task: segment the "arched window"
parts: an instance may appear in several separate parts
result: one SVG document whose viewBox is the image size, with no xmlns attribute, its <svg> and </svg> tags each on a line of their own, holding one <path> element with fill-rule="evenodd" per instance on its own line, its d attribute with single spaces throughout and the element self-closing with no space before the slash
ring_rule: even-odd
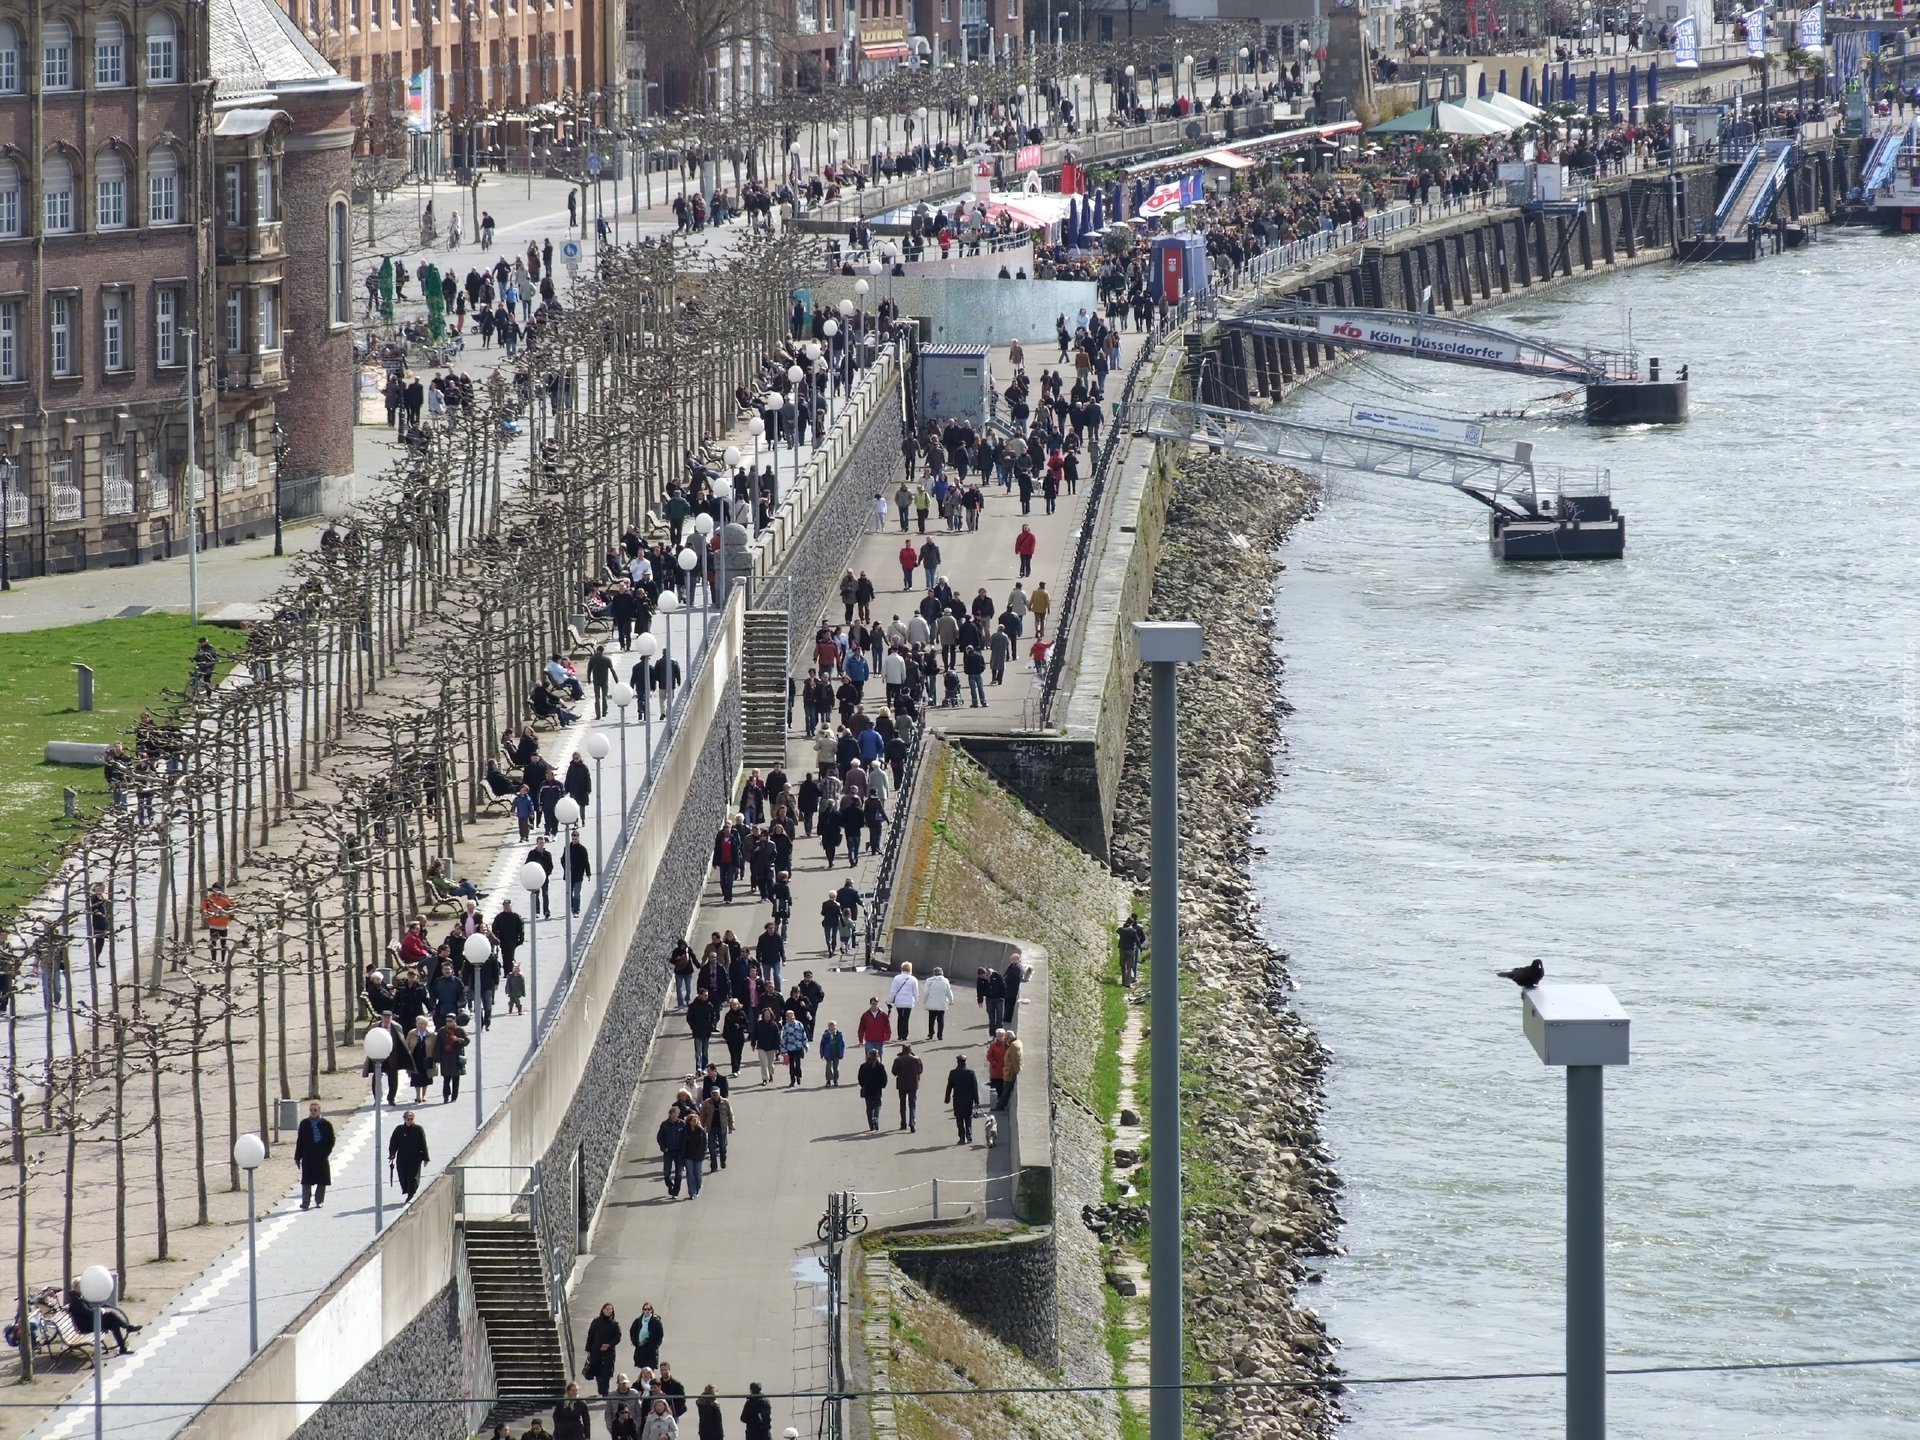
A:
<svg viewBox="0 0 1920 1440">
<path fill-rule="evenodd" d="M 352 302 L 351 277 L 352 250 L 348 201 L 335 198 L 330 207 L 330 276 L 331 322 L 336 325 L 351 324 L 351 307 Z"/>
<path fill-rule="evenodd" d="M 12 22 L 0 19 L 0 94 L 18 93 L 21 87 L 20 51 L 21 47 L 20 32 Z"/>
<path fill-rule="evenodd" d="M 125 45 L 125 29 L 118 20 L 109 17 L 98 20 L 95 28 L 94 51 L 94 83 L 97 88 L 118 88 L 126 85 Z"/>
<path fill-rule="evenodd" d="M 95 163 L 96 197 L 95 226 L 101 230 L 115 230 L 125 228 L 128 223 L 127 188 L 127 171 L 123 160 L 116 154 L 109 152 L 98 157 Z"/>
<path fill-rule="evenodd" d="M 172 225 L 180 222 L 178 195 L 178 169 L 177 160 L 172 150 L 162 146 L 150 152 L 148 162 L 148 208 L 147 223 L 151 226 Z"/>
<path fill-rule="evenodd" d="M 73 40 L 71 28 L 64 21 L 50 21 L 44 25 L 42 33 L 43 89 L 51 91 L 64 91 L 73 88 Z"/>
<path fill-rule="evenodd" d="M 46 158 L 43 174 L 43 232 L 47 234 L 68 234 L 74 231 L 74 171 L 68 160 L 61 155 L 53 155 Z"/>
<path fill-rule="evenodd" d="M 149 84 L 171 84 L 178 82 L 177 31 L 174 20 L 166 12 L 156 12 L 146 21 L 146 77 Z"/>
<path fill-rule="evenodd" d="M 12 160 L 0 159 L 0 238 L 16 238 L 22 234 L 22 179 L 19 167 Z"/>
</svg>

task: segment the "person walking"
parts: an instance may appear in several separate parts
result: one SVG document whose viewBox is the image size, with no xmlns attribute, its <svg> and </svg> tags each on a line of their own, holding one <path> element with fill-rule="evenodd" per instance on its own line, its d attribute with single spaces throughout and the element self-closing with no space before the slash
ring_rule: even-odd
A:
<svg viewBox="0 0 1920 1440">
<path fill-rule="evenodd" d="M 678 1423 L 665 1398 L 656 1397 L 639 1433 L 639 1440 L 678 1440 L 679 1434 Z"/>
<path fill-rule="evenodd" d="M 1006 1110 L 1011 1101 L 1022 1064 L 1022 1048 L 1020 1038 L 1004 1029 L 999 1033 L 1005 1044 L 1002 1060 L 1002 1083 L 998 1099 L 994 1107 L 998 1111 Z"/>
<path fill-rule="evenodd" d="M 587 1403 L 579 1398 L 579 1388 L 576 1382 L 566 1384 L 564 1397 L 555 1405 L 554 1416 L 553 1440 L 591 1440 L 591 1418 Z"/>
<path fill-rule="evenodd" d="M 944 1039 L 944 1021 L 952 999 L 952 986 L 940 967 L 935 967 L 921 989 L 920 1003 L 927 1016 L 926 1040 Z"/>
<path fill-rule="evenodd" d="M 870 1048 L 856 1076 L 856 1083 L 864 1103 L 869 1131 L 878 1131 L 881 1104 L 888 1085 L 888 1073 L 878 1051 Z"/>
<path fill-rule="evenodd" d="M 1146 934 L 1136 913 L 1130 913 L 1128 919 L 1119 927 L 1117 936 L 1122 986 L 1132 987 L 1137 981 L 1139 960 L 1146 941 Z"/>
<path fill-rule="evenodd" d="M 704 1071 L 708 1066 L 710 1040 L 719 1019 L 719 1009 L 710 997 L 708 989 L 703 986 L 686 1009 L 686 1021 L 692 1038 L 696 1070 Z"/>
<path fill-rule="evenodd" d="M 734 1128 L 734 1119 L 724 1081 L 711 1065 L 705 1085 L 709 1087 L 697 1110 L 707 1137 L 709 1171 L 727 1168 L 729 1138 Z"/>
<path fill-rule="evenodd" d="M 615 674 L 613 662 L 607 654 L 605 644 L 596 646 L 587 666 L 588 679 L 593 689 L 596 718 L 605 718 L 608 709 L 610 688 Z"/>
<path fill-rule="evenodd" d="M 799 1087 L 802 1082 L 802 1069 L 808 1042 L 804 1024 L 798 1019 L 795 1011 L 787 1010 L 780 1032 L 780 1047 L 789 1071 L 789 1089 Z"/>
<path fill-rule="evenodd" d="M 458 1015 L 449 1015 L 443 1023 L 436 1040 L 436 1057 L 442 1084 L 443 1104 L 449 1104 L 458 1099 L 461 1079 L 465 1069 L 464 1052 L 470 1043 L 466 1032 L 458 1022 L 466 1017 L 463 1012 Z"/>
<path fill-rule="evenodd" d="M 834 1022 L 828 1021 L 819 1038 L 819 1052 L 823 1062 L 825 1075 L 824 1088 L 836 1088 L 839 1084 L 839 1067 L 846 1054 L 846 1040 L 844 1032 L 840 1031 Z"/>
<path fill-rule="evenodd" d="M 417 1192 L 422 1168 L 431 1159 L 425 1130 L 417 1124 L 414 1110 L 407 1110 L 401 1125 L 395 1128 L 388 1140 L 388 1156 L 390 1171 L 396 1179 L 405 1201 L 410 1202 Z"/>
<path fill-rule="evenodd" d="M 681 1155 L 682 1167 L 688 1190 L 688 1198 L 697 1198 L 701 1191 L 704 1166 L 708 1151 L 707 1134 L 697 1112 L 686 1116 L 683 1127 Z"/>
<path fill-rule="evenodd" d="M 1037 537 L 1032 531 L 1029 525 L 1023 524 L 1019 533 L 1016 537 L 1014 549 L 1019 562 L 1019 575 L 1023 578 L 1031 576 L 1032 562 L 1037 546 Z"/>
<path fill-rule="evenodd" d="M 888 1014 L 881 1010 L 878 997 L 870 997 L 868 1009 L 862 1013 L 856 1029 L 856 1036 L 869 1056 L 877 1057 L 883 1052 L 885 1045 L 892 1037 L 891 1023 Z"/>
<path fill-rule="evenodd" d="M 205 892 L 202 906 L 203 918 L 208 934 L 211 959 L 217 963 L 226 957 L 229 947 L 229 932 L 234 912 L 234 902 L 217 879 Z"/>
<path fill-rule="evenodd" d="M 629 1327 L 628 1337 L 633 1349 L 633 1361 L 636 1371 L 650 1371 L 658 1368 L 660 1352 L 665 1333 L 663 1323 L 650 1302 L 643 1302 L 641 1309 Z"/>
<path fill-rule="evenodd" d="M 314 1102 L 309 1105 L 308 1116 L 299 1126 L 293 1159 L 300 1176 L 301 1210 L 308 1210 L 310 1203 L 323 1206 L 327 1188 L 331 1184 L 330 1159 L 335 1143 L 335 1132 L 331 1122 L 323 1117 L 321 1104 Z"/>
<path fill-rule="evenodd" d="M 617 1352 L 623 1333 L 615 1315 L 615 1306 L 610 1302 L 602 1305 L 598 1313 L 590 1323 L 585 1342 L 586 1355 L 582 1374 L 596 1382 L 599 1396 L 607 1398 L 617 1363 Z"/>
<path fill-rule="evenodd" d="M 663 1182 L 670 1198 L 678 1198 L 681 1173 L 681 1154 L 684 1136 L 684 1120 L 678 1104 L 671 1106 L 656 1132 L 656 1145 L 663 1162 Z"/>
<path fill-rule="evenodd" d="M 917 1092 L 924 1064 L 913 1052 L 910 1044 L 903 1044 L 891 1067 L 894 1084 L 899 1095 L 900 1129 L 917 1132 Z"/>
<path fill-rule="evenodd" d="M 1028 601 L 1028 610 L 1034 619 L 1036 626 L 1036 638 L 1044 638 L 1046 619 L 1051 607 L 1051 598 L 1043 581 L 1037 583 Z"/>
<path fill-rule="evenodd" d="M 749 1395 L 740 1416 L 745 1428 L 745 1440 L 772 1440 L 772 1413 L 770 1404 L 763 1395 L 761 1382 L 750 1382 Z"/>
<path fill-rule="evenodd" d="M 725 1440 L 723 1418 L 717 1401 L 716 1386 L 708 1383 L 695 1403 L 698 1426 L 698 1440 Z"/>
<path fill-rule="evenodd" d="M 894 1015 L 899 1040 L 904 1041 L 909 1038 L 911 1013 L 918 1000 L 919 988 L 918 982 L 913 973 L 911 962 L 902 962 L 888 990 L 887 1005 L 889 1012 Z"/>
<path fill-rule="evenodd" d="M 728 1002 L 721 1029 L 722 1038 L 730 1057 L 730 1075 L 737 1078 L 740 1074 L 744 1048 L 749 1035 L 748 1021 L 741 1000 L 732 997 Z"/>
<path fill-rule="evenodd" d="M 944 1099 L 952 1108 L 957 1130 L 957 1144 L 972 1144 L 972 1117 L 979 1104 L 978 1076 L 968 1066 L 966 1058 L 963 1054 L 956 1057 L 955 1064 L 947 1079 Z"/>
<path fill-rule="evenodd" d="M 761 1067 L 761 1081 L 763 1085 L 771 1083 L 774 1076 L 776 1062 L 782 1048 L 781 1024 L 776 1020 L 773 1009 L 769 1006 L 762 1009 L 752 1026 L 752 1039 Z"/>
<path fill-rule="evenodd" d="M 563 861 L 568 889 L 568 901 L 571 913 L 576 916 L 580 914 L 583 885 L 593 872 L 589 852 L 582 840 L 578 826 L 570 828 L 569 841 L 563 854 Z"/>
</svg>

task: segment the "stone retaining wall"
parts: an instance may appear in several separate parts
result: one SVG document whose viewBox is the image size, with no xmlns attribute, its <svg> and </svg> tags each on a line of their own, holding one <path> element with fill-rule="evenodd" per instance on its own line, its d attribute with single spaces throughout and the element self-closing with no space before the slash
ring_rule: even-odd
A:
<svg viewBox="0 0 1920 1440">
<path fill-rule="evenodd" d="M 453 1436 L 469 1432 L 469 1403 L 462 1377 L 463 1351 L 456 1285 L 448 1284 L 421 1309 L 420 1313 L 319 1410 L 295 1431 L 293 1440 L 361 1440 L 370 1435 L 403 1433 L 414 1436 Z M 423 1403 L 399 1407 L 376 1403 L 363 1407 L 360 1402 L 388 1402 L 400 1396 Z"/>
<path fill-rule="evenodd" d="M 984 1330 L 1009 1343 L 1049 1370 L 1057 1365 L 1058 1348 L 1054 1234 L 1051 1226 L 1026 1232 L 982 1232 L 976 1237 L 945 1244 L 904 1246 L 889 1250 L 894 1265 Z"/>
</svg>

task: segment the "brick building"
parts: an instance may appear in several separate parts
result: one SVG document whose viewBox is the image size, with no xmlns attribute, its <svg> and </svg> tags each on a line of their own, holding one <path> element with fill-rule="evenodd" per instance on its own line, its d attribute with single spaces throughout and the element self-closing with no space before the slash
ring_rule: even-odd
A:
<svg viewBox="0 0 1920 1440">
<path fill-rule="evenodd" d="M 131 562 L 179 551 L 192 516 L 209 545 L 273 529 L 277 495 L 275 407 L 293 372 L 322 382 L 338 367 L 340 396 L 351 397 L 350 337 L 345 327 L 305 334 L 289 297 L 315 273 L 331 273 L 336 248 L 326 209 L 311 210 L 314 173 L 327 170 L 326 116 L 342 112 L 352 93 L 307 47 L 300 76 L 273 76 L 256 62 L 283 29 L 269 0 L 125 4 L 19 0 L 0 13 L 0 479 L 6 564 L 15 576 Z M 351 474 L 351 407 L 343 398 L 334 417 L 315 405 L 286 437 L 313 474 Z M 202 474 L 195 497 L 187 496 L 189 352 L 196 355 L 194 448 Z M 220 75 L 209 34 L 244 39 L 244 73 Z M 295 111 L 260 104 L 283 81 Z M 340 276 L 351 275 L 350 236 L 339 231 Z M 219 59 L 238 66 L 243 56 L 223 42 Z M 331 112 L 311 97 L 332 91 Z"/>
<path fill-rule="evenodd" d="M 913 0 L 913 34 L 926 37 L 931 49 L 926 60 L 935 65 L 972 61 L 982 63 L 1017 57 L 1021 50 L 1022 37 L 1028 25 L 1028 0 Z M 1036 24 L 1044 22 L 1044 8 L 1036 12 Z"/>
</svg>

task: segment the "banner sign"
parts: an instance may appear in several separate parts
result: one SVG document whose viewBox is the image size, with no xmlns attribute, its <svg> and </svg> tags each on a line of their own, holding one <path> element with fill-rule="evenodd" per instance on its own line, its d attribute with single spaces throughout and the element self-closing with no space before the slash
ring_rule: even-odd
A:
<svg viewBox="0 0 1920 1440">
<path fill-rule="evenodd" d="M 1037 167 L 1041 164 L 1041 145 L 1034 144 L 1020 147 L 1016 153 L 1016 170 L 1025 170 Z"/>
<path fill-rule="evenodd" d="M 434 71 L 429 65 L 426 69 L 411 76 L 409 81 L 407 105 L 407 121 L 409 129 L 415 131 L 430 131 L 433 127 L 434 109 Z"/>
<path fill-rule="evenodd" d="M 1363 326 L 1350 318 L 1324 315 L 1317 317 L 1317 333 L 1335 340 L 1347 340 L 1374 346 L 1400 349 L 1412 354 L 1493 362 L 1516 363 L 1519 358 L 1518 345 L 1511 342 L 1495 341 L 1483 336 L 1451 334 L 1446 331 L 1368 320 Z"/>
<path fill-rule="evenodd" d="M 1824 47 L 1824 5 L 1817 4 L 1801 12 L 1799 30 L 1799 47 L 1809 51 L 1815 51 Z"/>
<path fill-rule="evenodd" d="M 1746 34 L 1747 53 L 1751 57 L 1760 57 L 1766 53 L 1766 20 L 1764 8 L 1757 8 L 1744 15 Z"/>
<path fill-rule="evenodd" d="M 1675 69 L 1698 69 L 1698 22 L 1694 16 L 1689 15 L 1681 18 L 1674 23 L 1672 31 L 1672 41 Z"/>
<path fill-rule="evenodd" d="M 1139 208 L 1138 214 L 1149 218 L 1160 214 L 1177 212 L 1188 206 L 1200 203 L 1203 198 L 1203 177 L 1197 172 L 1178 180 L 1158 185 Z"/>
<path fill-rule="evenodd" d="M 1475 446 L 1481 445 L 1485 427 L 1478 423 L 1356 404 L 1350 407 L 1350 423 L 1356 428 L 1381 430 L 1414 438 L 1459 443 Z"/>
</svg>

